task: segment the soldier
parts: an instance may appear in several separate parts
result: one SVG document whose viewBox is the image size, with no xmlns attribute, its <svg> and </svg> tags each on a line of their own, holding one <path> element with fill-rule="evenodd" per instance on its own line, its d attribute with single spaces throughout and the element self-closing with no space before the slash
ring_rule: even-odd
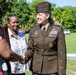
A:
<svg viewBox="0 0 76 75">
<path fill-rule="evenodd" d="M 63 33 L 63 31 L 61 27 L 62 26 L 56 25 L 55 26 L 54 22 L 51 17 L 51 4 L 48 2 L 44 2 L 37 4 L 36 9 L 37 16 L 36 14 L 37 21 L 37 25 L 36 25 L 32 28 L 31 29 L 29 35 L 28 44 L 28 48 L 25 54 L 26 62 L 28 62 L 28 60 L 32 58 L 31 62 L 31 66 L 30 69 L 32 70 L 33 74 L 34 75 L 66 75 L 66 50 L 65 37 Z"/>
</svg>

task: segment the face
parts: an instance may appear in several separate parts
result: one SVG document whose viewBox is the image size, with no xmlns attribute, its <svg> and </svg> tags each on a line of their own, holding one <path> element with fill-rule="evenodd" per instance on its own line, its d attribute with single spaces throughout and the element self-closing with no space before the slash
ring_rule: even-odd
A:
<svg viewBox="0 0 76 75">
<path fill-rule="evenodd" d="M 47 24 L 49 16 L 49 14 L 41 13 L 37 13 L 36 19 L 37 17 L 37 23 L 40 24 Z"/>
<path fill-rule="evenodd" d="M 8 24 L 9 28 L 13 31 L 17 31 L 19 28 L 19 21 L 17 17 L 16 16 L 12 16 L 11 18 L 10 16 L 10 20 Z"/>
</svg>

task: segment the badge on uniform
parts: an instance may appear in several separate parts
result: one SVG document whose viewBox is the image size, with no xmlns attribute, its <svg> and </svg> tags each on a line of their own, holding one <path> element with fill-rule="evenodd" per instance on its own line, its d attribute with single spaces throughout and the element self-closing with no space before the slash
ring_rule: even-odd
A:
<svg viewBox="0 0 76 75">
<path fill-rule="evenodd" d="M 57 31 L 54 27 L 51 32 L 50 32 L 48 36 L 52 37 L 56 37 L 57 35 Z"/>
<path fill-rule="evenodd" d="M 49 43 L 49 48 L 52 48 L 53 46 L 53 44 L 51 43 Z"/>
</svg>

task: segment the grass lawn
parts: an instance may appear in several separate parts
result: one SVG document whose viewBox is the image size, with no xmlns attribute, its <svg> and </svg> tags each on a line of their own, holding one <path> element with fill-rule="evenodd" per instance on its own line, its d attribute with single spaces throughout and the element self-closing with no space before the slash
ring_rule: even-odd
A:
<svg viewBox="0 0 76 75">
<path fill-rule="evenodd" d="M 69 35 L 65 35 L 66 44 L 67 52 L 68 53 L 75 53 L 76 55 L 76 33 L 72 33 Z M 65 75 L 76 75 L 76 60 L 67 60 L 67 73 L 66 71 L 67 74 Z"/>
<path fill-rule="evenodd" d="M 66 42 L 67 52 L 68 53 L 76 53 L 76 33 L 72 33 L 69 35 L 65 35 Z"/>
<path fill-rule="evenodd" d="M 67 60 L 67 70 L 66 75 L 76 75 L 76 60 Z"/>
</svg>

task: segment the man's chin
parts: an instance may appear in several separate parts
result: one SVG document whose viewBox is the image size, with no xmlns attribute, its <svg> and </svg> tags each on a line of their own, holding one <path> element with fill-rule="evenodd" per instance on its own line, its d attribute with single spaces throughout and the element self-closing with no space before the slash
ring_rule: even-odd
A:
<svg viewBox="0 0 76 75">
<path fill-rule="evenodd" d="M 18 27 L 13 27 L 14 30 L 18 30 L 20 28 Z"/>
<path fill-rule="evenodd" d="M 38 24 L 41 24 L 41 22 L 38 22 Z"/>
<path fill-rule="evenodd" d="M 16 32 L 17 30 L 18 29 L 14 29 L 12 30 Z"/>
</svg>

